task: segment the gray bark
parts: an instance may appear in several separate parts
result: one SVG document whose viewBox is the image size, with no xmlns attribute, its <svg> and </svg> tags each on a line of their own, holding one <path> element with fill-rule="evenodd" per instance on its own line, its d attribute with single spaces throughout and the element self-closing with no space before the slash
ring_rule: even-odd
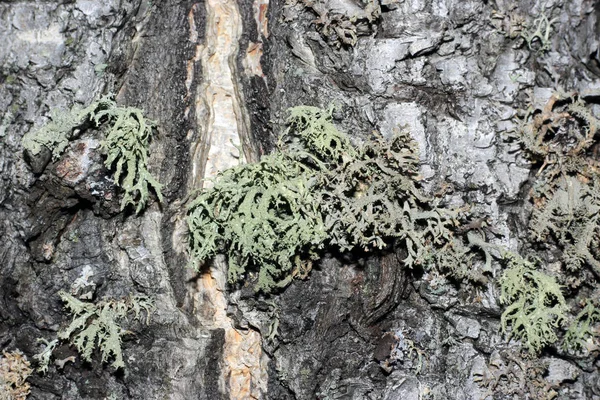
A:
<svg viewBox="0 0 600 400">
<path fill-rule="evenodd" d="M 581 91 L 600 87 L 600 6 L 592 0 L 416 0 L 382 1 L 382 15 L 371 23 L 362 13 L 368 5 L 352 1 L 316 1 L 313 8 L 283 0 L 203 3 L 191 0 L 81 0 L 73 1 L 0 1 L 0 249 L 0 350 L 20 349 L 30 358 L 41 350 L 36 338 L 53 339 L 70 318 L 58 296 L 59 289 L 97 301 L 141 292 L 153 298 L 157 307 L 149 326 L 129 320 L 123 346 L 127 370 L 117 372 L 97 357 L 85 363 L 68 343 L 56 348 L 54 359 L 76 358 L 61 369 L 52 364 L 47 374 L 31 374 L 31 399 L 248 399 L 485 399 L 487 390 L 475 378 L 490 372 L 493 361 L 515 369 L 506 381 L 555 382 L 559 399 L 600 399 L 600 377 L 595 359 L 575 359 L 550 348 L 539 359 L 514 361 L 505 354 L 518 354 L 518 343 L 506 343 L 501 333 L 497 283 L 475 289 L 456 283 L 442 293 L 430 293 L 422 276 L 402 268 L 400 254 L 330 255 L 317 264 L 307 280 L 297 280 L 275 297 L 256 296 L 251 288 L 225 284 L 225 263 L 221 258 L 197 273 L 188 268 L 185 210 L 186 198 L 201 186 L 201 178 L 234 163 L 228 134 L 242 144 L 246 159 L 255 160 L 273 149 L 288 107 L 303 104 L 325 107 L 333 102 L 335 123 L 358 143 L 376 130 L 388 138 L 398 126 L 407 125 L 419 145 L 425 189 L 432 191 L 447 183 L 454 189 L 447 199 L 452 206 L 473 205 L 478 216 L 488 216 L 496 232 L 487 239 L 515 250 L 524 243 L 531 206 L 526 197 L 531 168 L 502 139 L 503 132 L 514 128 L 513 118 L 531 97 L 542 104 L 556 88 Z M 121 191 L 112 184 L 97 147 L 97 132 L 84 132 L 59 160 L 44 166 L 27 165 L 21 145 L 23 134 L 44 124 L 51 110 L 87 104 L 111 91 L 119 104 L 142 108 L 160 127 L 151 148 L 150 168 L 164 185 L 164 203 L 153 202 L 140 215 L 119 209 Z M 494 10 L 532 20 L 543 14 L 555 19 L 548 52 L 540 53 L 498 33 L 490 18 Z M 316 21 L 321 8 L 358 16 L 358 40 L 354 46 L 338 43 L 324 35 Z M 404 360 L 388 367 L 391 334 L 411 340 L 424 357 L 418 374 L 417 359 L 405 351 Z M 549 365 L 537 380 L 517 365 Z M 542 398 L 525 388 L 511 397 L 498 391 L 492 398 Z M 210 30 L 216 15 L 221 17 L 220 29 Z M 240 24 L 227 25 L 237 12 Z M 211 43 L 232 33 L 220 46 Z M 276 322 L 278 335 L 267 338 Z"/>
</svg>

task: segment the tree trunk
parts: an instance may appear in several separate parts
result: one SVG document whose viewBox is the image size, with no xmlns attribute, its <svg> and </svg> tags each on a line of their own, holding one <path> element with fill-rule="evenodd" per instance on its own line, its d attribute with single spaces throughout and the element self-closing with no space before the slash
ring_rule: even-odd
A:
<svg viewBox="0 0 600 400">
<path fill-rule="evenodd" d="M 125 368 L 116 369 L 96 351 L 87 363 L 66 339 L 55 348 L 47 373 L 32 372 L 30 399 L 436 399 L 531 398 L 590 399 L 600 398 L 600 379 L 594 357 L 576 357 L 550 347 L 531 357 L 501 333 L 497 280 L 475 287 L 452 281 L 435 293 L 429 285 L 431 276 L 403 268 L 403 248 L 386 253 L 330 254 L 317 263 L 306 280 L 296 279 L 278 295 L 256 295 L 251 287 L 227 283 L 227 260 L 220 256 L 197 272 L 189 267 L 186 208 L 190 198 L 219 172 L 240 162 L 254 162 L 274 150 L 288 108 L 298 105 L 334 106 L 333 121 L 358 144 L 377 132 L 386 137 L 405 125 L 419 145 L 423 189 L 431 193 L 447 187 L 446 203 L 458 207 L 470 204 L 474 217 L 487 219 L 487 240 L 516 251 L 525 244 L 532 205 L 527 195 L 534 174 L 521 153 L 506 141 L 506 132 L 516 128 L 514 119 L 531 101 L 544 104 L 555 89 L 583 92 L 600 88 L 600 6 L 594 0 L 393 0 L 389 1 L 277 0 L 111 0 L 13 1 L 0 1 L 0 171 L 0 349 L 9 352 L 19 349 L 30 359 L 44 348 L 36 339 L 54 340 L 72 318 L 58 294 L 61 290 L 90 303 L 145 293 L 156 305 L 148 324 L 132 318 L 122 323 L 129 332 L 121 337 Z M 163 185 L 164 202 L 155 197 L 144 211 L 120 210 L 121 190 L 111 182 L 112 172 L 105 167 L 98 130 L 88 129 L 75 138 L 59 160 L 27 160 L 21 142 L 23 135 L 46 124 L 53 111 L 88 105 L 109 92 L 120 105 L 140 108 L 158 127 L 150 148 L 149 169 Z M 540 36 L 527 42 L 519 17 L 532 29 L 541 24 Z M 401 358 L 390 359 L 399 342 L 405 347 Z M 502 266 L 494 260 L 493 277 L 501 274 Z"/>
</svg>

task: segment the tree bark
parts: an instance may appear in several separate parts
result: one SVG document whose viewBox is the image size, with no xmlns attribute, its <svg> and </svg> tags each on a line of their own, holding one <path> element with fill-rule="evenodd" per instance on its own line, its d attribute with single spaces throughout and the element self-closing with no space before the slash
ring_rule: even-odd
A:
<svg viewBox="0 0 600 400">
<path fill-rule="evenodd" d="M 398 127 L 407 126 L 419 145 L 423 187 L 430 192 L 450 187 L 447 203 L 458 207 L 468 204 L 494 227 L 487 240 L 516 250 L 524 243 L 532 207 L 526 195 L 532 172 L 521 156 L 502 137 L 516 126 L 513 119 L 531 100 L 543 104 L 555 89 L 583 91 L 600 87 L 600 6 L 594 0 L 414 0 L 382 1 L 185 0 L 25 1 L 0 1 L 0 211 L 0 350 L 21 350 L 30 358 L 41 350 L 38 338 L 52 340 L 71 319 L 57 293 L 62 290 L 93 302 L 136 294 L 149 295 L 157 306 L 148 324 L 128 320 L 122 345 L 127 369 L 116 371 L 97 354 L 89 364 L 66 341 L 55 350 L 53 360 L 74 359 L 30 376 L 31 399 L 434 399 L 547 398 L 526 389 L 518 394 L 490 393 L 481 380 L 496 376 L 514 385 L 549 385 L 548 375 L 559 381 L 553 388 L 561 399 L 596 399 L 600 394 L 597 363 L 550 351 L 529 360 L 501 335 L 497 282 L 474 289 L 455 282 L 436 294 L 428 289 L 426 277 L 402 267 L 402 248 L 383 254 L 330 255 L 317 263 L 307 280 L 296 280 L 278 295 L 258 297 L 250 287 L 227 284 L 226 259 L 220 256 L 197 272 L 188 267 L 186 208 L 189 198 L 224 168 L 256 160 L 273 150 L 289 107 L 298 105 L 335 106 L 334 122 L 358 144 L 376 131 L 389 138 Z M 119 104 L 141 108 L 159 126 L 150 151 L 150 170 L 164 186 L 162 204 L 155 199 L 141 214 L 119 208 L 121 192 L 111 181 L 98 146 L 99 133 L 88 129 L 72 142 L 63 157 L 36 171 L 27 162 L 20 142 L 25 133 L 46 123 L 52 111 L 90 103 L 111 92 Z M 509 31 L 521 17 L 530 22 L 543 15 L 553 19 L 548 52 L 537 51 L 538 41 L 530 48 Z M 329 20 L 335 14 L 356 28 L 356 43 L 346 43 L 331 30 L 344 24 Z M 407 339 L 403 360 L 389 365 L 391 342 Z M 547 366 L 543 372 L 531 372 L 537 364 Z M 492 373 L 504 367 L 504 378 Z"/>
</svg>

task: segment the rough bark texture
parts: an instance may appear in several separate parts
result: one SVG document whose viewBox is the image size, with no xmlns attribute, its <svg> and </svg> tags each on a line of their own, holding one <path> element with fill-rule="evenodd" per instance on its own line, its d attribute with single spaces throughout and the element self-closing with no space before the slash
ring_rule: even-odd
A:
<svg viewBox="0 0 600 400">
<path fill-rule="evenodd" d="M 95 301 L 143 293 L 154 299 L 157 309 L 148 325 L 129 320 L 123 342 L 126 370 L 116 371 L 97 357 L 85 363 L 67 343 L 55 349 L 55 360 L 76 356 L 61 369 L 52 363 L 46 375 L 35 373 L 29 378 L 32 399 L 249 399 L 481 399 L 489 395 L 476 378 L 490 375 L 499 362 L 506 366 L 506 379 L 525 389 L 508 397 L 499 392 L 492 398 L 543 398 L 526 388 L 553 383 L 560 399 L 600 399 L 600 377 L 595 360 L 577 360 L 550 349 L 541 356 L 546 369 L 534 376 L 530 370 L 541 360 L 521 358 L 517 343 L 506 343 L 500 332 L 500 308 L 495 282 L 476 289 L 450 284 L 444 292 L 433 292 L 420 275 L 402 268 L 402 247 L 386 254 L 332 255 L 317 264 L 306 281 L 297 280 L 275 297 L 265 298 L 225 282 L 225 261 L 218 259 L 198 273 L 188 269 L 184 216 L 187 196 L 202 186 L 202 178 L 237 163 L 237 148 L 229 139 L 241 144 L 247 160 L 254 160 L 272 150 L 289 106 L 335 104 L 334 122 L 358 143 L 376 130 L 388 138 L 398 126 L 407 125 L 419 144 L 425 188 L 432 191 L 446 185 L 453 187 L 447 203 L 457 206 L 472 204 L 478 216 L 487 216 L 494 229 L 488 240 L 516 249 L 525 235 L 531 207 L 525 195 L 531 169 L 502 139 L 502 133 L 514 127 L 513 117 L 531 98 L 542 105 L 554 89 L 579 90 L 600 89 L 600 6 L 592 0 L 405 0 L 381 2 L 381 15 L 371 23 L 365 16 L 366 3 L 347 1 L 284 2 L 161 0 L 80 0 L 72 1 L 0 1 L 0 300 L 0 350 L 20 349 L 30 358 L 41 350 L 36 338 L 53 339 L 70 318 L 57 294 L 60 289 Z M 164 185 L 164 203 L 154 202 L 141 214 L 119 210 L 120 194 L 103 163 L 97 132 L 87 131 L 73 141 L 63 157 L 42 167 L 49 160 L 25 160 L 20 141 L 25 133 L 44 124 L 51 110 L 89 103 L 111 91 L 119 104 L 141 108 L 160 126 L 151 148 L 150 169 Z M 494 11 L 533 20 L 543 14 L 556 19 L 549 52 L 537 52 L 498 32 L 491 19 Z M 358 42 L 340 45 L 322 32 L 323 9 L 358 17 Z M 390 353 L 399 336 L 410 341 L 402 358 L 391 364 Z"/>
</svg>

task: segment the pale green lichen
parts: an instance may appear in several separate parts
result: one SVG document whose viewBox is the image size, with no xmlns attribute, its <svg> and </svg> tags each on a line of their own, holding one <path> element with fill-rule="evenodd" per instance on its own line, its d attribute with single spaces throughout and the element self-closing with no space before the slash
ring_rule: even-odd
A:
<svg viewBox="0 0 600 400">
<path fill-rule="evenodd" d="M 564 249 L 563 258 L 566 267 L 571 270 L 579 270 L 583 264 L 588 264 L 600 276 L 600 262 L 597 257 L 600 252 L 600 183 L 597 177 L 590 183 L 584 184 L 574 177 L 564 177 L 550 197 L 541 207 L 534 210 L 530 225 L 532 234 L 535 240 L 542 242 L 547 241 L 549 235 L 553 236 Z"/>
<path fill-rule="evenodd" d="M 507 268 L 503 273 L 499 281 L 501 288 L 500 302 L 507 305 L 501 317 L 502 330 L 510 338 L 516 338 L 521 340 L 530 353 L 536 354 L 546 345 L 555 343 L 558 339 L 557 329 L 567 316 L 568 308 L 560 286 L 553 277 L 536 270 L 536 265 L 532 262 L 523 259 L 519 256 L 511 253 L 505 253 L 504 257 L 507 263 Z"/>
<path fill-rule="evenodd" d="M 595 302 L 598 300 L 587 299 L 584 307 L 575 317 L 569 326 L 564 338 L 563 348 L 577 350 L 587 348 L 587 343 L 598 337 L 600 333 L 596 326 L 600 321 L 600 309 L 596 307 Z M 598 349 L 598 344 L 592 345 L 592 349 Z"/>
<path fill-rule="evenodd" d="M 251 265 L 259 268 L 258 290 L 269 291 L 278 286 L 285 286 L 291 278 L 295 265 L 296 255 L 304 255 L 310 258 L 311 249 L 319 245 L 326 235 L 316 201 L 310 190 L 310 174 L 304 174 L 305 166 L 281 153 L 263 157 L 259 163 L 235 167 L 220 174 L 214 186 L 200 194 L 191 204 L 188 219 L 190 230 L 192 258 L 194 265 L 213 256 L 224 249 L 229 257 L 229 281 L 236 282 Z"/>
<path fill-rule="evenodd" d="M 532 22 L 533 23 L 527 25 L 527 29 L 521 32 L 521 36 L 527 44 L 529 49 L 533 50 L 534 43 L 538 43 L 539 47 L 538 52 L 542 53 L 550 50 L 551 46 L 551 36 L 553 32 L 553 24 L 559 20 L 556 18 L 550 19 L 543 13 Z"/>
<path fill-rule="evenodd" d="M 104 121 L 109 127 L 105 134 L 106 136 L 100 146 L 107 156 L 105 163 L 106 168 L 115 169 L 114 178 L 115 183 L 122 187 L 125 192 L 121 204 L 121 210 L 130 204 L 136 206 L 136 213 L 140 212 L 146 205 L 149 198 L 149 189 L 152 188 L 162 203 L 163 199 L 161 192 L 162 185 L 152 176 L 148 170 L 149 146 L 155 122 L 147 120 L 140 109 L 129 107 L 119 107 L 113 102 L 107 107 L 96 111 L 92 118 L 97 127 Z"/>
<path fill-rule="evenodd" d="M 112 360 L 111 365 L 116 369 L 125 367 L 121 345 L 121 337 L 128 332 L 120 327 L 120 322 L 132 314 L 134 319 L 142 321 L 144 311 L 146 315 L 144 323 L 149 324 L 150 316 L 154 308 L 152 301 L 146 295 L 137 295 L 119 300 L 104 300 L 95 304 L 81 301 L 62 290 L 59 295 L 74 318 L 69 325 L 58 332 L 58 339 L 65 341 L 70 341 L 76 348 L 83 360 L 91 363 L 94 350 L 99 349 L 102 363 Z M 45 349 L 39 354 L 34 357 L 40 361 L 40 367 L 42 371 L 46 371 L 50 358 L 50 354 L 58 342 L 53 341 L 48 343 Z"/>
<path fill-rule="evenodd" d="M 563 271 L 554 278 L 534 271 L 531 263 L 507 271 L 501 280 L 504 302 L 510 305 L 503 315 L 503 326 L 512 325 L 512 331 L 526 342 L 531 352 L 538 352 L 544 345 L 557 342 L 557 326 L 572 320 L 562 342 L 564 349 L 581 349 L 593 335 L 592 326 L 597 323 L 599 314 L 594 304 L 581 289 L 584 282 L 594 286 L 600 273 L 600 164 L 597 160 L 595 147 L 599 144 L 600 121 L 593 112 L 594 92 L 583 95 L 576 93 L 554 93 L 544 106 L 531 106 L 522 120 L 516 136 L 526 156 L 537 170 L 530 195 L 534 206 L 532 216 L 529 224 L 531 241 L 553 250 L 555 254 L 561 254 Z M 557 280 L 568 283 L 575 304 L 586 304 L 577 316 L 573 316 L 566 307 Z M 529 287 L 530 300 L 526 301 L 525 289 L 520 297 L 512 295 L 504 289 L 506 285 Z M 582 266 L 587 266 L 594 274 L 587 272 Z"/>
<path fill-rule="evenodd" d="M 441 272 L 443 272 L 460 281 L 469 281 L 482 284 L 486 284 L 488 280 L 484 273 L 491 273 L 492 269 L 491 265 L 492 259 L 490 252 L 490 245 L 485 242 L 484 238 L 470 231 L 467 235 L 467 243 L 460 237 L 450 237 L 441 247 L 430 246 L 423 251 L 426 260 L 425 264 L 432 266 Z M 482 267 L 478 268 L 477 264 L 481 256 L 482 251 L 485 258 L 485 261 Z M 449 236 L 451 232 L 449 228 L 446 228 Z"/>
<path fill-rule="evenodd" d="M 57 338 L 51 341 L 48 341 L 43 338 L 38 338 L 37 342 L 41 343 L 44 347 L 41 352 L 32 357 L 38 362 L 38 366 L 37 371 L 43 374 L 47 373 L 53 351 L 60 342 Z"/>
<path fill-rule="evenodd" d="M 521 121 L 515 137 L 522 147 L 526 157 L 530 159 L 538 169 L 532 196 L 537 203 L 542 202 L 551 194 L 560 183 L 562 178 L 568 176 L 580 176 L 589 179 L 598 174 L 598 162 L 593 159 L 593 147 L 598 141 L 597 135 L 600 128 L 600 120 L 593 115 L 587 102 L 576 94 L 554 93 L 543 108 L 531 106 Z"/>
<path fill-rule="evenodd" d="M 106 156 L 105 166 L 110 169 L 114 169 L 114 182 L 125 191 L 121 204 L 121 210 L 130 205 L 135 206 L 137 214 L 145 207 L 149 198 L 151 188 L 162 202 L 161 185 L 148 171 L 149 146 L 155 122 L 146 119 L 140 109 L 129 107 L 119 107 L 110 97 L 104 97 L 83 109 L 76 106 L 69 111 L 56 111 L 52 113 L 51 121 L 38 130 L 30 132 L 24 136 L 22 144 L 31 156 L 39 155 L 44 147 L 52 152 L 52 158 L 56 161 L 66 149 L 70 140 L 74 138 L 79 132 L 91 127 L 104 129 L 105 137 L 101 144 L 101 148 Z"/>
<path fill-rule="evenodd" d="M 593 147 L 598 143 L 598 133 L 600 129 L 600 120 L 594 116 L 588 103 L 584 98 L 576 94 L 553 94 L 542 110 L 531 107 L 521 124 L 517 137 L 529 159 L 539 167 L 531 194 L 535 206 L 530 223 L 531 235 L 534 241 L 545 243 L 552 239 L 556 240 L 557 245 L 563 252 L 563 260 L 566 268 L 572 271 L 579 270 L 582 265 L 587 265 L 600 277 L 600 183 L 599 179 L 600 163 L 595 159 Z"/>
<path fill-rule="evenodd" d="M 431 258 L 432 252 L 441 251 L 452 253 L 459 244 L 454 244 L 452 228 L 457 225 L 456 213 L 435 206 L 435 201 L 424 196 L 418 188 L 418 158 L 416 144 L 405 131 L 398 131 L 392 139 L 375 138 L 360 146 L 353 146 L 347 136 L 339 131 L 331 121 L 332 109 L 326 110 L 305 106 L 291 108 L 287 129 L 280 139 L 278 151 L 255 164 L 242 165 L 222 172 L 211 187 L 203 191 L 190 205 L 188 219 L 190 231 L 192 264 L 196 266 L 220 252 L 226 252 L 229 260 L 229 279 L 232 283 L 258 269 L 257 289 L 265 292 L 287 285 L 295 275 L 306 275 L 310 269 L 311 261 L 319 257 L 322 249 L 328 247 L 341 251 L 383 249 L 396 239 L 407 248 L 406 266 L 428 268 L 433 267 L 453 273 L 464 270 L 463 276 L 476 277 L 476 272 L 468 273 L 466 264 L 455 265 L 448 257 Z"/>
<path fill-rule="evenodd" d="M 88 124 L 96 109 L 107 106 L 110 100 L 105 97 L 98 102 L 92 104 L 84 109 L 79 106 L 75 106 L 69 111 L 54 109 L 51 113 L 50 121 L 39 129 L 30 131 L 23 137 L 22 146 L 34 156 L 39 155 L 44 147 L 52 152 L 52 157 L 54 161 L 58 160 L 69 144 L 69 140 L 87 124 Z"/>
</svg>

